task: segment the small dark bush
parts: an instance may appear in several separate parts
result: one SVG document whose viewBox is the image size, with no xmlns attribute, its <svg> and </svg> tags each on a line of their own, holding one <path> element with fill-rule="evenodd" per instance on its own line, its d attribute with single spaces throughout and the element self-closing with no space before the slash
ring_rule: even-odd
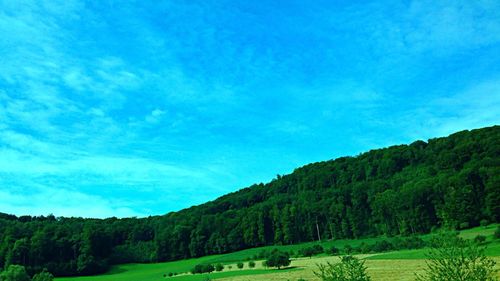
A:
<svg viewBox="0 0 500 281">
<path fill-rule="evenodd" d="M 326 253 L 332 255 L 338 255 L 340 252 L 340 250 L 334 246 L 333 246 L 327 250 Z"/>
<path fill-rule="evenodd" d="M 500 239 L 500 226 L 498 226 L 494 233 L 494 237 L 497 239 Z"/>
<path fill-rule="evenodd" d="M 353 250 L 354 250 L 352 246 L 348 244 L 346 244 L 343 249 L 344 253 L 349 254 L 353 252 Z"/>
<path fill-rule="evenodd" d="M 489 225 L 489 221 L 487 219 L 483 219 L 480 221 L 480 225 L 484 227 L 488 225 Z"/>
<path fill-rule="evenodd" d="M 242 262 L 238 262 L 237 265 L 238 268 L 241 269 L 245 266 L 244 265 Z"/>
<path fill-rule="evenodd" d="M 192 274 L 196 274 L 207 273 L 213 272 L 215 269 L 213 265 L 209 264 L 197 264 L 191 271 Z"/>
<path fill-rule="evenodd" d="M 486 236 L 482 235 L 478 235 L 474 238 L 474 242 L 478 244 L 483 244 L 486 240 Z"/>
<path fill-rule="evenodd" d="M 224 268 L 224 266 L 220 263 L 218 263 L 217 265 L 216 263 L 215 270 L 219 272 L 223 270 Z"/>
<path fill-rule="evenodd" d="M 389 242 L 385 240 L 381 240 L 383 241 L 377 241 L 371 248 L 372 251 L 377 252 L 382 252 L 389 251 L 394 249 L 394 246 Z"/>
<path fill-rule="evenodd" d="M 248 264 L 249 268 L 254 268 L 256 265 L 254 261 L 249 261 Z"/>
<path fill-rule="evenodd" d="M 302 256 L 307 257 L 312 257 L 313 255 L 317 255 L 322 253 L 324 252 L 324 248 L 320 245 L 316 245 L 312 246 L 303 248 L 299 251 Z"/>
</svg>

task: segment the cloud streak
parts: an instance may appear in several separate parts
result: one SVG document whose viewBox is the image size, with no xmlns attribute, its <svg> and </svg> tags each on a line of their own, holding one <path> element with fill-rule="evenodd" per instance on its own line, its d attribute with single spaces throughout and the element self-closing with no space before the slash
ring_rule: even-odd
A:
<svg viewBox="0 0 500 281">
<path fill-rule="evenodd" d="M 372 148 L 443 135 L 459 130 L 498 124 L 499 116 L 500 39 L 499 4 L 495 1 L 458 2 L 454 1 L 394 3 L 390 2 L 341 3 L 289 3 L 285 7 L 275 3 L 176 1 L 131 3 L 73 1 L 0 1 L 0 138 L 0 211 L 17 213 L 96 216 L 100 217 L 160 214 L 203 202 L 256 182 L 263 182 L 303 164 L 345 155 L 353 155 Z M 96 203 L 84 207 L 80 213 L 76 206 L 79 201 Z"/>
</svg>

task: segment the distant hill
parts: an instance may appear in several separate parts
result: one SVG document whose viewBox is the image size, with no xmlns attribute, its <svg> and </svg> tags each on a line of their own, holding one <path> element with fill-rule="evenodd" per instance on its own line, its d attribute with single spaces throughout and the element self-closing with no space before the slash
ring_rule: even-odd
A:
<svg viewBox="0 0 500 281">
<path fill-rule="evenodd" d="M 476 130 L 459 132 L 444 138 L 438 138 L 369 151 L 356 157 L 346 157 L 306 165 L 285 176 L 280 176 L 266 184 L 259 184 L 228 194 L 208 203 L 160 216 L 144 218 L 106 219 L 95 219 L 16 216 L 0 213 L 0 267 L 9 264 L 24 264 L 31 273 L 45 268 L 57 275 L 85 275 L 103 272 L 113 263 L 166 261 L 234 251 L 263 245 L 288 244 L 323 239 L 355 238 L 379 235 L 408 235 L 428 232 L 437 227 L 466 228 L 476 226 L 482 222 L 500 222 L 500 125 Z"/>
</svg>

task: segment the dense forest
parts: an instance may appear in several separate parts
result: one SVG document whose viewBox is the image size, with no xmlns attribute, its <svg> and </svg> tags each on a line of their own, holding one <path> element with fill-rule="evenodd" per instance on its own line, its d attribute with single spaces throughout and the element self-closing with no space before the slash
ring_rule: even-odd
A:
<svg viewBox="0 0 500 281">
<path fill-rule="evenodd" d="M 306 165 L 285 176 L 279 176 L 267 184 L 257 184 L 201 205 L 160 216 L 144 218 L 126 218 L 90 219 L 47 216 L 35 217 L 0 214 L 0 269 L 12 264 L 24 265 L 31 274 L 46 268 L 56 276 L 86 275 L 104 272 L 111 264 L 133 262 L 152 262 L 172 260 L 234 251 L 252 247 L 275 244 L 288 244 L 323 239 L 354 238 L 379 235 L 408 235 L 430 232 L 433 228 L 446 227 L 458 229 L 476 226 L 482 221 L 500 222 L 500 125 L 476 130 L 459 132 L 450 136 L 369 151 L 356 157 L 344 157 L 333 160 Z"/>
</svg>

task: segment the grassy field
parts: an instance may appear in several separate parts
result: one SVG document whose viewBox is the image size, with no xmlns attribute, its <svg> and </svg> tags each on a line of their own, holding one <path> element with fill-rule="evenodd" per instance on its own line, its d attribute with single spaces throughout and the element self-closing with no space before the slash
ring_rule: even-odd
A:
<svg viewBox="0 0 500 281">
<path fill-rule="evenodd" d="M 253 269 L 248 269 L 248 261 L 243 269 L 237 269 L 236 262 L 249 260 L 263 250 L 271 250 L 275 248 L 282 250 L 297 252 L 299 249 L 319 243 L 311 242 L 297 245 L 273 246 L 249 249 L 233 253 L 171 262 L 150 264 L 129 264 L 114 266 L 109 273 L 96 276 L 64 278 L 56 278 L 56 281 L 157 281 L 161 280 L 184 281 L 203 281 L 208 274 L 210 278 L 223 281 L 270 280 L 296 280 L 300 278 L 307 280 L 318 280 L 313 274 L 316 264 L 328 261 L 335 262 L 339 258 L 322 255 L 311 258 L 301 258 L 293 259 L 290 268 L 285 270 L 269 269 L 262 267 L 262 261 L 256 261 L 257 266 Z M 405 250 L 376 254 L 358 255 L 366 260 L 368 271 L 373 280 L 414 280 L 414 272 L 420 272 L 425 266 L 425 256 L 427 249 L 419 249 L 417 250 Z M 478 227 L 460 232 L 460 236 L 467 239 L 472 239 L 478 235 L 483 235 L 487 236 L 486 245 L 486 254 L 493 257 L 500 264 L 500 241 L 492 238 L 497 225 L 491 225 L 486 227 Z M 379 240 L 392 238 L 377 237 L 364 239 L 327 241 L 320 243 L 324 248 L 336 247 L 341 249 L 346 245 L 357 246 L 363 243 L 372 244 Z M 226 266 L 223 272 L 193 275 L 188 273 L 195 265 L 202 263 L 222 263 Z M 174 277 L 163 277 L 171 272 L 180 274 Z M 427 240 L 431 238 L 432 234 L 421 236 L 422 239 Z"/>
</svg>

